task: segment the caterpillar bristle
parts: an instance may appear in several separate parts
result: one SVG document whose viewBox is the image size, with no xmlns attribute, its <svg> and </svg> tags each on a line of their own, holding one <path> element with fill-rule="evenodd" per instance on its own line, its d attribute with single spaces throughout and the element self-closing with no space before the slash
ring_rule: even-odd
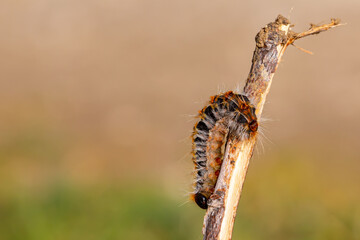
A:
<svg viewBox="0 0 360 240">
<path fill-rule="evenodd" d="M 247 140 L 252 135 L 257 135 L 258 125 L 254 107 L 247 96 L 235 93 L 231 90 L 224 93 L 210 97 L 209 104 L 199 111 L 199 121 L 194 125 L 192 137 L 192 157 L 195 168 L 195 189 L 190 198 L 197 203 L 202 208 L 207 209 L 207 199 L 212 195 L 218 177 L 220 173 L 220 168 L 222 163 L 226 139 L 229 134 L 237 137 L 239 141 Z"/>
</svg>

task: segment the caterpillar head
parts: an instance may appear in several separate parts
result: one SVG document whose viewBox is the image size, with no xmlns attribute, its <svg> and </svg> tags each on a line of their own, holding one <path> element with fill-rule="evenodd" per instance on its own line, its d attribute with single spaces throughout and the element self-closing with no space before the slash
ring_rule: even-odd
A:
<svg viewBox="0 0 360 240">
<path fill-rule="evenodd" d="M 197 193 L 194 195 L 194 199 L 196 203 L 199 207 L 203 209 L 207 209 L 208 207 L 207 201 L 208 199 L 202 194 L 198 192 L 199 193 Z"/>
</svg>

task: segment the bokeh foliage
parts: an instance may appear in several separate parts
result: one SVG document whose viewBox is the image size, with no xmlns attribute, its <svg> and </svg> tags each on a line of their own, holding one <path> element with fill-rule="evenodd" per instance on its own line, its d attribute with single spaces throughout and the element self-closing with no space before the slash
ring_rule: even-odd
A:
<svg viewBox="0 0 360 240">
<path fill-rule="evenodd" d="M 174 239 L 201 239 L 202 218 L 204 211 L 191 202 L 185 204 L 181 204 L 186 198 L 178 198 L 161 188 L 161 184 L 152 183 L 138 184 L 101 184 L 79 188 L 63 182 L 51 186 L 38 192 L 22 191 L 17 191 L 2 197 L 0 204 L 0 211 L 2 222 L 0 226 L 0 233 L 1 239 L 37 240 L 45 239 Z M 309 166 L 294 155 L 287 153 L 282 155 L 280 160 L 276 160 L 276 164 L 265 164 L 261 167 L 256 161 L 250 169 L 238 210 L 234 232 L 234 239 L 328 239 L 359 239 L 360 230 L 359 225 L 360 210 L 356 196 L 348 195 L 347 189 L 335 185 L 328 191 L 321 190 L 327 183 L 332 183 L 331 175 L 324 183 L 317 176 L 318 169 Z"/>
</svg>

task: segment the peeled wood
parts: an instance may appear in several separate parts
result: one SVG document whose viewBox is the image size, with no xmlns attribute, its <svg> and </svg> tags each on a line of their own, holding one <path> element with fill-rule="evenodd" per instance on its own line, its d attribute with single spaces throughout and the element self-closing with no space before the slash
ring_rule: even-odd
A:
<svg viewBox="0 0 360 240">
<path fill-rule="evenodd" d="M 208 201 L 209 206 L 204 218 L 203 231 L 204 239 L 209 240 L 224 240 L 231 239 L 233 226 L 236 214 L 237 207 L 246 175 L 250 159 L 252 155 L 254 146 L 256 142 L 256 136 L 245 141 L 237 142 L 235 137 L 229 136 L 227 140 L 221 171 L 213 194 Z M 258 120 L 260 119 L 266 97 L 269 91 L 274 74 L 285 50 L 288 46 L 298 39 L 321 32 L 340 25 L 340 21 L 333 18 L 329 24 L 318 26 L 312 24 L 309 30 L 299 33 L 292 32 L 290 29 L 291 25 L 290 21 L 283 16 L 279 15 L 275 21 L 266 25 L 256 36 L 256 46 L 253 57 L 250 72 L 244 89 L 244 93 L 249 96 L 256 108 L 256 112 Z"/>
</svg>

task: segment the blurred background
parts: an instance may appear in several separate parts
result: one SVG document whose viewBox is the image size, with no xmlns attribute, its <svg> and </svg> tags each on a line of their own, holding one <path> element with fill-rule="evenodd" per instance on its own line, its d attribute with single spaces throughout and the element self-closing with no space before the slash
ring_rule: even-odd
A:
<svg viewBox="0 0 360 240">
<path fill-rule="evenodd" d="M 259 142 L 251 163 L 238 210 L 233 239 L 360 239 L 360 143 L 359 49 L 356 44 L 360 42 L 359 14 L 360 2 L 356 0 L 334 1 L 266 1 L 260 2 L 226 1 L 106 0 L 102 1 L 38 0 L 3 0 L 0 4 L 0 213 L 0 239 L 42 240 L 59 239 L 200 239 L 204 211 L 188 200 L 188 193 L 192 190 L 191 133 L 195 115 L 212 95 L 244 85 L 250 67 L 256 33 L 279 14 L 289 17 L 298 32 L 307 29 L 310 23 L 327 23 L 331 17 L 341 18 L 348 25 L 295 42 L 299 46 L 315 53 L 311 56 L 293 47 L 288 48 L 275 76 L 263 115 L 267 120 L 261 124 L 265 136 Z"/>
</svg>

